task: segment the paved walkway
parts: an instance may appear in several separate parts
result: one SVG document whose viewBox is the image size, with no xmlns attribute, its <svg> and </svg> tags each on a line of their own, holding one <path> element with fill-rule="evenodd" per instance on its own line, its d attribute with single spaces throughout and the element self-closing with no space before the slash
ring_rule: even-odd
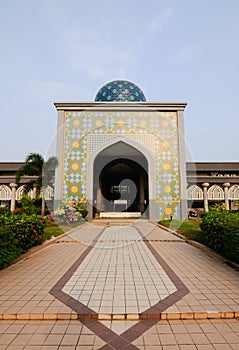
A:
<svg viewBox="0 0 239 350">
<path fill-rule="evenodd" d="M 219 260 L 188 244 L 178 237 L 145 220 L 111 222 L 102 220 L 84 224 L 75 230 L 61 237 L 37 253 L 0 272 L 0 340 L 0 349 L 172 349 L 239 349 L 239 272 Z"/>
</svg>

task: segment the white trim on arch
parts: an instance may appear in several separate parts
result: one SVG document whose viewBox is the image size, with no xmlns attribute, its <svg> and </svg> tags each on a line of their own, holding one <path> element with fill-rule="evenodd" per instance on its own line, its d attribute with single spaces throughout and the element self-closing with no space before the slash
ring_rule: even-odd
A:
<svg viewBox="0 0 239 350">
<path fill-rule="evenodd" d="M 44 196 L 45 200 L 51 200 L 54 195 L 54 191 L 52 187 L 48 185 L 47 185 L 45 189 L 44 187 Z M 43 189 L 41 189 L 40 197 L 42 198 L 43 194 Z"/>
<path fill-rule="evenodd" d="M 225 198 L 223 189 L 218 185 L 214 185 L 210 187 L 209 188 L 207 192 L 208 196 L 208 200 L 224 200 L 224 198 Z"/>
<path fill-rule="evenodd" d="M 0 185 L 0 200 L 11 200 L 11 190 L 8 186 L 4 185 Z"/>
<path fill-rule="evenodd" d="M 24 190 L 24 185 L 20 186 L 18 189 L 17 187 L 16 194 L 16 200 L 20 200 L 22 198 Z M 27 195 L 32 199 L 34 198 L 34 194 L 33 190 L 30 190 Z"/>
<path fill-rule="evenodd" d="M 187 196 L 188 200 L 203 200 L 203 190 L 197 185 L 191 185 L 187 190 Z"/>
<path fill-rule="evenodd" d="M 230 187 L 228 193 L 228 199 L 231 200 L 239 200 L 239 185 L 234 185 Z"/>
</svg>

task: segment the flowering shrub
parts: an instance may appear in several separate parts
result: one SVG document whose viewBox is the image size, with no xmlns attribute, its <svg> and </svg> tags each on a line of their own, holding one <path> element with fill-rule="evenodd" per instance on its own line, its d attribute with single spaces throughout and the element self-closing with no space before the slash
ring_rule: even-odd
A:
<svg viewBox="0 0 239 350">
<path fill-rule="evenodd" d="M 45 220 L 49 223 L 55 226 L 56 224 L 57 226 L 57 223 L 54 217 L 54 213 L 49 213 L 51 214 L 46 215 Z"/>
<path fill-rule="evenodd" d="M 21 251 L 25 251 L 34 246 L 40 244 L 45 241 L 44 229 L 46 221 L 36 214 L 28 215 L 25 213 L 13 214 L 9 212 L 2 215 L 0 213 L 0 226 L 7 228 L 13 233 L 15 237 L 18 241 L 18 247 Z"/>
<path fill-rule="evenodd" d="M 49 221 L 52 225 L 57 225 L 57 221 L 61 221 L 68 224 L 78 221 L 87 215 L 87 211 L 83 204 L 76 201 L 68 203 L 64 203 L 55 211 L 57 212 L 48 215 L 44 218 L 37 214 L 37 213 L 28 198 L 22 202 L 22 207 L 12 213 L 6 208 L 0 208 L 0 269 L 5 267 L 11 263 L 15 258 L 32 247 L 42 243 L 49 238 L 48 234 L 43 232 L 46 225 Z"/>
<path fill-rule="evenodd" d="M 1 226 L 0 229 L 0 269 L 2 269 L 7 266 L 15 259 L 21 254 L 21 247 L 20 249 L 18 240 L 15 235 L 10 228 L 11 227 L 5 227 Z"/>
<path fill-rule="evenodd" d="M 54 212 L 54 216 L 55 220 L 65 222 L 63 223 L 70 224 L 71 222 L 75 222 L 79 220 L 81 216 L 80 215 L 75 208 L 68 204 L 63 204 Z"/>
<path fill-rule="evenodd" d="M 72 201 L 70 205 L 76 209 L 80 214 L 82 218 L 85 218 L 87 216 L 88 212 L 86 208 L 86 205 L 79 201 Z"/>
<path fill-rule="evenodd" d="M 5 215 L 3 214 L 8 214 L 9 213 L 9 209 L 5 206 L 0 206 L 0 216 Z"/>
<path fill-rule="evenodd" d="M 34 214 L 39 214 L 40 216 L 41 210 L 41 205 L 40 207 L 38 198 L 31 199 L 28 195 L 23 195 L 21 199 L 16 203 L 16 208 L 14 213 L 17 214 L 21 213 L 25 213 L 29 215 Z"/>
<path fill-rule="evenodd" d="M 83 204 L 77 201 L 73 201 L 68 203 L 65 202 L 61 204 L 58 208 L 53 214 L 53 216 L 56 221 L 61 221 L 65 223 L 65 224 L 69 224 L 72 222 L 76 222 L 80 220 L 82 218 L 86 217 L 87 213 L 88 213 L 86 209 Z"/>
</svg>

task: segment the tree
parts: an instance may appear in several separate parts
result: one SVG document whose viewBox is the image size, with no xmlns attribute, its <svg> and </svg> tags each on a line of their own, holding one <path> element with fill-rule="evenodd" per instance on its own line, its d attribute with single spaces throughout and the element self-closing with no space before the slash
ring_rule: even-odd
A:
<svg viewBox="0 0 239 350">
<path fill-rule="evenodd" d="M 24 193 L 27 194 L 31 190 L 36 190 L 36 196 L 39 196 L 42 192 L 42 207 L 41 212 L 44 216 L 45 208 L 45 202 L 44 193 L 47 186 L 53 182 L 54 171 L 58 164 L 58 160 L 54 156 L 49 158 L 46 162 L 41 154 L 37 153 L 30 153 L 25 160 L 25 164 L 17 171 L 16 176 L 16 183 L 19 183 L 22 176 L 26 175 L 34 177 L 28 182 L 24 186 Z"/>
</svg>

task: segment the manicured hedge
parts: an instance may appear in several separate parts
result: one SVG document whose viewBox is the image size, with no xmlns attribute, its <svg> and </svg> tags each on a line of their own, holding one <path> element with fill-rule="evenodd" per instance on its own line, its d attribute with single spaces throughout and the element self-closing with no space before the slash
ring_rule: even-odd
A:
<svg viewBox="0 0 239 350">
<path fill-rule="evenodd" d="M 19 246 L 19 242 L 15 235 L 12 231 L 10 227 L 0 227 L 0 269 L 2 269 L 7 266 L 15 259 L 20 255 L 22 250 Z"/>
<path fill-rule="evenodd" d="M 14 214 L 3 210 L 0 214 L 0 269 L 8 265 L 8 264 L 22 253 L 26 251 L 32 247 L 42 243 L 46 240 L 46 236 L 44 233 L 45 220 L 36 214 L 28 215 L 26 213 Z"/>
<path fill-rule="evenodd" d="M 239 213 L 234 211 L 215 211 L 213 210 L 209 212 L 202 215 L 202 221 L 200 225 L 203 234 L 202 237 L 203 243 L 217 252 L 226 258 L 235 262 L 239 263 Z"/>
</svg>

